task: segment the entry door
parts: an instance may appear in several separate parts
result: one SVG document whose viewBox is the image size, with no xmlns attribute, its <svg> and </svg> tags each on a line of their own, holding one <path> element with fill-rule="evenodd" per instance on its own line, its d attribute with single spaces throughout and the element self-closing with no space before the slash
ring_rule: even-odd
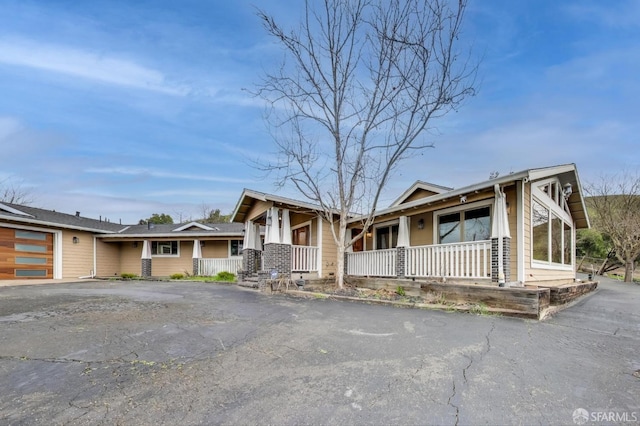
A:
<svg viewBox="0 0 640 426">
<path fill-rule="evenodd" d="M 309 246 L 310 244 L 310 228 L 307 224 L 307 226 L 302 227 L 292 230 L 292 245 Z"/>
</svg>

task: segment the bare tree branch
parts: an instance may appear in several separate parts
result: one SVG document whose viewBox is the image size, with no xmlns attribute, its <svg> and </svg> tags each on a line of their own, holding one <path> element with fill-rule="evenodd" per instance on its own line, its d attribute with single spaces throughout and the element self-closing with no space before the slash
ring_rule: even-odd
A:
<svg viewBox="0 0 640 426">
<path fill-rule="evenodd" d="M 459 107 L 466 97 L 473 95 L 477 68 L 457 50 L 467 1 L 451 2 L 436 0 L 325 0 L 316 2 L 305 1 L 305 12 L 298 29 L 286 30 L 264 11 L 257 11 L 265 29 L 285 50 L 285 59 L 281 67 L 264 76 L 255 93 L 270 103 L 268 118 L 280 157 L 276 164 L 265 164 L 260 168 L 277 172 L 277 184 L 293 183 L 301 195 L 320 206 L 319 214 L 335 226 L 330 228 L 338 248 L 338 283 L 342 286 L 344 251 L 366 232 L 372 222 L 382 193 L 394 171 L 409 154 L 434 145 L 418 138 L 429 130 L 432 121 Z M 356 207 L 366 214 L 360 234 L 346 238 L 347 221 Z"/>
</svg>

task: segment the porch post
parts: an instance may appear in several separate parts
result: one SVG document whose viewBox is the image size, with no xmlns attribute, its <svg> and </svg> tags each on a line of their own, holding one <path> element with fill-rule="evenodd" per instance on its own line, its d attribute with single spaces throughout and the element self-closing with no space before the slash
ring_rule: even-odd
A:
<svg viewBox="0 0 640 426">
<path fill-rule="evenodd" d="M 247 221 L 245 224 L 245 231 L 242 254 L 243 258 L 242 261 L 243 265 L 242 268 L 244 276 L 251 276 L 257 272 L 257 265 L 256 258 L 257 260 L 256 239 L 256 225 L 251 221 Z M 259 236 L 259 227 L 258 230 L 258 238 Z"/>
<path fill-rule="evenodd" d="M 196 239 L 196 240 L 193 241 L 192 264 L 193 270 L 193 275 L 198 277 L 199 273 L 199 262 L 200 258 L 202 258 L 201 246 L 200 241 Z"/>
<path fill-rule="evenodd" d="M 141 258 L 141 277 L 148 278 L 152 276 L 152 260 L 151 247 L 148 240 L 144 240 L 143 243 Z"/>
<path fill-rule="evenodd" d="M 289 278 L 291 277 L 292 257 L 292 245 L 282 243 L 278 221 L 278 209 L 274 207 L 270 211 L 270 227 L 268 223 L 267 236 L 264 246 L 264 263 L 263 270 L 269 273 L 274 270 L 279 274 Z M 289 242 L 290 240 L 290 229 L 289 231 Z"/>
<path fill-rule="evenodd" d="M 494 211 L 494 215 L 492 223 L 491 242 L 491 276 L 492 282 L 496 282 L 500 287 L 504 287 L 510 280 L 510 242 L 511 238 L 509 228 L 508 219 L 508 215 L 506 207 L 506 197 L 497 183 L 494 187 L 495 196 Z"/>
<path fill-rule="evenodd" d="M 406 247 L 410 247 L 409 228 L 409 218 L 406 216 L 401 216 L 399 219 L 399 223 L 398 238 L 396 250 L 397 251 L 396 268 L 396 276 L 399 278 L 404 278 L 406 275 Z"/>
</svg>

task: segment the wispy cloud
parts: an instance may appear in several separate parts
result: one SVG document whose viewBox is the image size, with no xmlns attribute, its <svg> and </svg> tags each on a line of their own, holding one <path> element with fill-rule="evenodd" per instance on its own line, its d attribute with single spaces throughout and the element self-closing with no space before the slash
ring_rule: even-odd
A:
<svg viewBox="0 0 640 426">
<path fill-rule="evenodd" d="M 213 176 L 204 171 L 200 174 L 173 173 L 160 170 L 155 170 L 146 168 L 106 167 L 104 168 L 89 168 L 85 170 L 86 173 L 90 173 L 116 175 L 123 175 L 173 179 L 186 180 L 203 181 L 225 183 L 254 183 L 256 180 L 218 176 Z"/>
<path fill-rule="evenodd" d="M 4 37 L 0 39 L 0 63 L 49 71 L 96 81 L 101 83 L 128 87 L 158 92 L 170 95 L 183 96 L 189 93 L 187 88 L 169 83 L 164 74 L 157 70 L 146 67 L 132 61 L 97 52 L 64 46 L 43 43 L 25 39 Z"/>
</svg>

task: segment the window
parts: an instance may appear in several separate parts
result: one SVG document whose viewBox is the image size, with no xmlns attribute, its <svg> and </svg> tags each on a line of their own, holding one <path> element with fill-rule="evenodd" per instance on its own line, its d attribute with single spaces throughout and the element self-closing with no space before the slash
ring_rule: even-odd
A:
<svg viewBox="0 0 640 426">
<path fill-rule="evenodd" d="M 571 266 L 573 262 L 573 227 L 571 219 L 565 211 L 557 204 L 553 198 L 548 199 L 545 197 L 536 198 L 532 199 L 532 257 L 535 262 L 561 266 Z M 544 194 L 548 194 L 545 190 Z"/>
<path fill-rule="evenodd" d="M 16 238 L 25 239 L 37 240 L 42 241 L 46 241 L 47 234 L 39 232 L 35 232 L 16 230 L 15 232 L 15 236 Z"/>
<path fill-rule="evenodd" d="M 238 256 L 242 255 L 243 244 L 243 240 L 230 240 L 230 256 Z"/>
<path fill-rule="evenodd" d="M 532 213 L 533 239 L 533 259 L 535 260 L 548 261 L 549 255 L 548 243 L 549 227 L 549 210 L 536 201 L 534 199 Z"/>
<path fill-rule="evenodd" d="M 15 260 L 15 264 L 46 264 L 47 262 L 47 258 L 35 257 L 16 257 Z"/>
<path fill-rule="evenodd" d="M 36 252 L 40 252 L 43 253 L 47 251 L 47 247 L 45 246 L 39 245 L 23 244 L 15 243 L 14 247 L 16 251 Z"/>
<path fill-rule="evenodd" d="M 490 239 L 491 226 L 490 215 L 490 206 L 442 215 L 438 216 L 438 236 L 440 244 L 486 240 Z"/>
<path fill-rule="evenodd" d="M 178 241 L 153 241 L 152 244 L 151 251 L 153 256 L 179 256 L 178 246 L 179 247 Z"/>
<path fill-rule="evenodd" d="M 16 269 L 15 272 L 15 276 L 18 277 L 46 277 L 47 275 L 47 270 L 45 269 L 40 270 Z"/>
<path fill-rule="evenodd" d="M 397 245 L 398 234 L 399 230 L 399 224 L 395 224 L 393 225 L 383 226 L 375 228 L 376 236 L 376 250 L 381 250 L 395 248 Z"/>
</svg>

